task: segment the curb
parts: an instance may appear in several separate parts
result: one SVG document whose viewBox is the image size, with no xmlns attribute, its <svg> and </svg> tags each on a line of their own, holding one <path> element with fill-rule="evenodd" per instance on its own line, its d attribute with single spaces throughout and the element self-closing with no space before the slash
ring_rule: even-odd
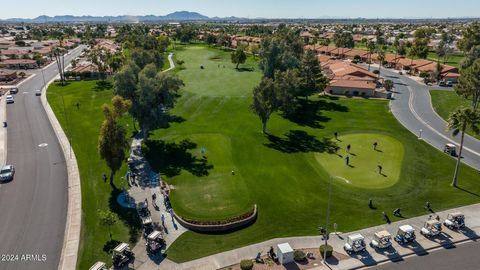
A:
<svg viewBox="0 0 480 270">
<path fill-rule="evenodd" d="M 42 92 L 41 101 L 46 113 L 63 151 L 67 167 L 68 181 L 68 199 L 67 216 L 65 228 L 64 240 L 58 270 L 65 270 L 76 269 L 79 249 L 82 218 L 81 199 L 81 190 L 80 177 L 76 157 L 71 147 L 70 143 L 66 135 L 54 113 L 47 100 L 46 96 L 48 87 L 55 79 L 56 77 L 49 82 L 48 82 Z"/>
</svg>

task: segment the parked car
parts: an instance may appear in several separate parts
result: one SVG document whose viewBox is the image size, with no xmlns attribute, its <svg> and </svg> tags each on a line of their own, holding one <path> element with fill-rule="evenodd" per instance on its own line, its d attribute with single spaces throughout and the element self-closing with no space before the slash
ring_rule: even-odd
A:
<svg viewBox="0 0 480 270">
<path fill-rule="evenodd" d="M 37 96 L 41 96 L 41 90 L 35 90 L 35 95 Z"/>
<path fill-rule="evenodd" d="M 9 181 L 13 179 L 15 173 L 15 169 L 13 165 L 6 165 L 2 167 L 0 171 L 0 181 L 3 182 Z"/>
<path fill-rule="evenodd" d="M 6 102 L 7 104 L 14 103 L 14 97 L 11 95 L 7 95 L 6 98 Z"/>
<path fill-rule="evenodd" d="M 446 84 L 447 87 L 453 87 L 453 82 L 451 81 L 447 81 Z"/>
<path fill-rule="evenodd" d="M 439 81 L 438 85 L 441 86 L 446 86 L 446 82 L 444 80 L 440 80 L 442 81 Z"/>
<path fill-rule="evenodd" d="M 9 91 L 10 94 L 17 94 L 19 90 L 18 88 L 11 88 Z"/>
</svg>

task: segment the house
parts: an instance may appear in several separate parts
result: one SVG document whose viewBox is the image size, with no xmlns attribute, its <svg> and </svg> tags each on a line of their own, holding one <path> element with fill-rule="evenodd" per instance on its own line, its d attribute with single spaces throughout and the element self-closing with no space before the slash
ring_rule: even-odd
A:
<svg viewBox="0 0 480 270">
<path fill-rule="evenodd" d="M 344 53 L 345 57 L 352 60 L 357 56 L 360 57 L 360 58 L 362 62 L 366 62 L 368 59 L 368 52 L 363 50 L 353 49 Z"/>
<path fill-rule="evenodd" d="M 334 95 L 358 96 L 367 97 L 374 97 L 375 95 L 376 83 L 371 81 L 366 80 L 356 79 L 353 76 L 348 78 L 343 78 L 335 79 L 331 80 L 325 90 L 328 93 Z"/>
<path fill-rule="evenodd" d="M 378 76 L 375 74 L 360 66 L 350 62 L 342 61 L 337 61 L 324 67 L 324 72 L 329 79 L 329 83 L 325 90 L 326 93 L 334 95 L 358 96 L 367 97 L 389 97 L 386 95 L 380 94 L 377 90 L 377 82 Z"/>
<path fill-rule="evenodd" d="M 388 53 L 386 54 L 385 55 L 384 62 L 386 66 L 390 68 L 396 68 L 399 60 L 405 58 L 402 56 L 389 53 Z"/>
<path fill-rule="evenodd" d="M 35 60 L 27 59 L 8 59 L 0 62 L 0 66 L 4 66 L 9 69 L 34 69 L 38 67 L 37 63 Z"/>
<path fill-rule="evenodd" d="M 444 80 L 448 82 L 449 81 L 453 83 L 457 83 L 458 81 L 458 77 L 459 79 L 460 75 L 459 73 L 449 72 L 448 73 L 442 74 L 443 81 Z"/>
<path fill-rule="evenodd" d="M 0 81 L 12 81 L 16 79 L 17 77 L 17 72 L 15 71 L 3 69 L 0 69 Z"/>
</svg>

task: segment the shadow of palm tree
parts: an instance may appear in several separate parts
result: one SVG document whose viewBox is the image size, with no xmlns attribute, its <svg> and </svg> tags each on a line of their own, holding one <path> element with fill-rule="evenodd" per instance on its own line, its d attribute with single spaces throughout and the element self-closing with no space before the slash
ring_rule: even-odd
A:
<svg viewBox="0 0 480 270">
<path fill-rule="evenodd" d="M 178 143 L 178 144 L 174 142 L 170 143 L 160 140 L 146 140 L 142 151 L 154 171 L 162 173 L 169 177 L 179 175 L 182 169 L 187 171 L 196 176 L 209 176 L 209 171 L 213 169 L 213 165 L 209 164 L 207 157 L 198 158 L 189 152 L 198 146 L 189 140 L 184 140 Z"/>
<path fill-rule="evenodd" d="M 322 115 L 321 111 L 328 111 L 347 112 L 349 111 L 348 107 L 342 105 L 331 101 L 336 99 L 332 97 L 325 96 L 318 100 L 313 100 L 299 99 L 298 102 L 297 107 L 292 113 L 288 114 L 284 114 L 283 117 L 289 120 L 302 126 L 306 126 L 314 128 L 325 128 L 320 124 L 327 122 L 331 120 L 330 118 Z"/>
<path fill-rule="evenodd" d="M 314 136 L 310 135 L 306 132 L 301 130 L 292 130 L 286 133 L 284 139 L 277 136 L 270 134 L 266 135 L 269 141 L 265 146 L 272 148 L 285 153 L 312 152 L 327 152 L 333 154 L 338 147 L 337 143 L 328 138 L 324 138 L 320 141 Z"/>
</svg>

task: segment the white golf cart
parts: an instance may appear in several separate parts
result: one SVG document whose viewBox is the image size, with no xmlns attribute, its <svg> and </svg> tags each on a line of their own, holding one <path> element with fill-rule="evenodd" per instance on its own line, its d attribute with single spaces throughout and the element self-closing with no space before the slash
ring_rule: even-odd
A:
<svg viewBox="0 0 480 270">
<path fill-rule="evenodd" d="M 115 269 L 121 268 L 127 265 L 134 258 L 134 254 L 133 253 L 130 249 L 128 244 L 126 243 L 122 243 L 113 249 L 112 259 L 112 263 L 114 268 Z"/>
<path fill-rule="evenodd" d="M 106 267 L 106 263 L 102 262 L 96 262 L 93 266 L 88 269 L 91 270 L 107 270 L 108 268 Z"/>
<path fill-rule="evenodd" d="M 441 224 L 438 220 L 434 219 L 432 219 L 427 221 L 426 221 L 423 227 L 421 228 L 420 233 L 426 237 L 432 237 L 440 234 L 442 230 L 442 228 Z"/>
<path fill-rule="evenodd" d="M 349 254 L 361 252 L 365 250 L 366 249 L 365 245 L 364 236 L 360 234 L 352 234 L 354 235 L 349 235 L 346 242 L 344 246 L 344 250 Z"/>
<path fill-rule="evenodd" d="M 443 149 L 444 153 L 445 153 L 451 156 L 455 156 L 457 155 L 456 152 L 456 146 L 453 144 L 449 143 L 444 146 L 444 151 Z"/>
<path fill-rule="evenodd" d="M 448 214 L 447 218 L 444 222 L 444 225 L 450 229 L 455 230 L 459 229 L 465 226 L 465 216 L 460 212 L 456 212 Z"/>
<path fill-rule="evenodd" d="M 401 244 L 405 244 L 411 242 L 412 242 L 416 239 L 415 232 L 414 228 L 410 225 L 404 225 L 400 226 L 394 239 L 399 243 Z"/>
<path fill-rule="evenodd" d="M 155 230 L 147 236 L 146 243 L 147 252 L 151 254 L 156 254 L 161 251 L 162 246 L 165 244 L 162 233 L 159 231 L 157 231 Z"/>
<path fill-rule="evenodd" d="M 137 211 L 140 218 L 142 222 L 143 227 L 144 226 L 152 224 L 152 220 L 150 212 L 147 206 L 144 202 L 140 202 L 137 206 Z"/>
<path fill-rule="evenodd" d="M 391 240 L 392 239 L 391 235 L 388 231 L 384 230 L 384 231 L 375 232 L 374 237 L 374 239 L 370 242 L 370 246 L 375 249 L 383 249 L 388 248 L 392 245 Z"/>
</svg>

